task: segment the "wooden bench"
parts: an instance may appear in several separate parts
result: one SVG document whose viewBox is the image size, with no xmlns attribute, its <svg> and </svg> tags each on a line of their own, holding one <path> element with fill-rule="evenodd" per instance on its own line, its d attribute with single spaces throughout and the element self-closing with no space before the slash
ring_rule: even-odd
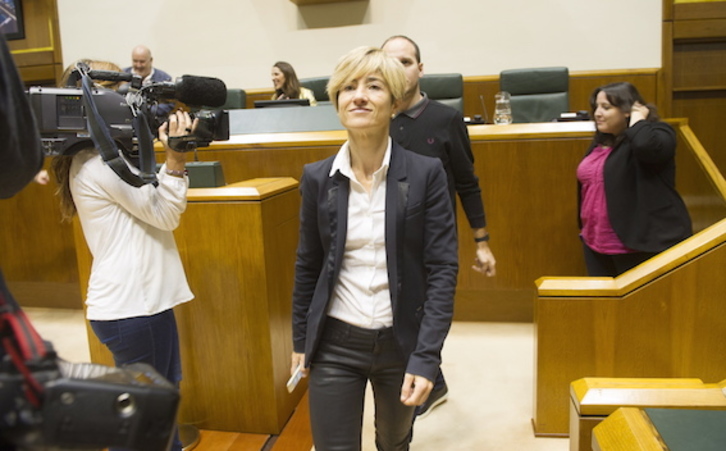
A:
<svg viewBox="0 0 726 451">
<path fill-rule="evenodd" d="M 695 378 L 582 378 L 570 383 L 570 451 L 591 450 L 593 428 L 620 407 L 692 408 L 701 409 L 726 410 L 726 379 L 716 384 L 706 384 Z"/>
</svg>

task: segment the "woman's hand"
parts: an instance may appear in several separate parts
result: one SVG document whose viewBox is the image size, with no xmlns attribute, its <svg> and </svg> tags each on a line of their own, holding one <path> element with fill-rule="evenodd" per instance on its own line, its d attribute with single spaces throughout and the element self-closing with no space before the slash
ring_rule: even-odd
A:
<svg viewBox="0 0 726 451">
<path fill-rule="evenodd" d="M 290 372 L 292 376 L 298 366 L 303 366 L 302 373 L 303 377 L 307 377 L 308 373 L 308 369 L 304 367 L 305 353 L 297 353 L 293 352 L 291 360 L 291 367 Z"/>
<path fill-rule="evenodd" d="M 647 119 L 649 112 L 649 108 L 646 106 L 638 102 L 636 102 L 632 105 L 631 110 L 629 126 L 633 126 L 633 125 L 641 120 Z"/>
<path fill-rule="evenodd" d="M 169 142 L 169 137 L 179 137 L 188 135 L 193 133 L 198 123 L 198 119 L 192 120 L 188 112 L 180 110 L 171 113 L 167 121 L 164 122 L 159 128 L 158 133 L 160 141 L 164 144 L 165 148 L 170 149 Z"/>
<path fill-rule="evenodd" d="M 171 148 L 169 144 L 169 138 L 185 136 L 193 133 L 198 123 L 198 118 L 193 121 L 188 113 L 180 110 L 171 114 L 166 122 L 159 127 L 159 140 L 163 143 L 166 150 L 166 160 L 167 170 L 174 172 L 183 172 L 185 168 L 186 154 L 183 152 L 178 152 Z"/>
</svg>

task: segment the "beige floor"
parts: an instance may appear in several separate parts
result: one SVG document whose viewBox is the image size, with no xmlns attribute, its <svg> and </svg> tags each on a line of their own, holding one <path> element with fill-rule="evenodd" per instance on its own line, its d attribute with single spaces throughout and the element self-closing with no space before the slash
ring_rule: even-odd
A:
<svg viewBox="0 0 726 451">
<path fill-rule="evenodd" d="M 470 323 L 456 322 L 453 326 L 445 347 L 443 368 L 449 385 L 449 400 L 435 409 L 431 415 L 417 422 L 412 449 L 418 451 L 440 451 L 455 450 L 478 451 L 568 451 L 568 440 L 559 438 L 534 438 L 531 428 L 534 350 L 533 324 L 487 323 Z M 84 321 L 81 311 L 35 309 L 27 308 L 26 312 L 43 338 L 52 342 L 60 357 L 72 362 L 87 362 L 89 358 Z M 373 450 L 372 412 L 366 411 L 364 426 L 364 451 Z"/>
</svg>

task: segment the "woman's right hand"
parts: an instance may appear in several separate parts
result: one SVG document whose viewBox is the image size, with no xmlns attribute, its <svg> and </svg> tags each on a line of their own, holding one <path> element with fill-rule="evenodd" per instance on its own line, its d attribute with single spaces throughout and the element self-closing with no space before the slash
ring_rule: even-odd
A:
<svg viewBox="0 0 726 451">
<path fill-rule="evenodd" d="M 198 118 L 195 118 L 193 122 L 188 112 L 178 110 L 178 111 L 171 113 L 167 121 L 164 122 L 159 128 L 158 133 L 159 139 L 164 145 L 167 150 L 173 150 L 169 145 L 169 137 L 179 137 L 191 134 L 198 124 Z"/>
<path fill-rule="evenodd" d="M 632 126 L 639 121 L 647 119 L 650 111 L 648 107 L 636 101 L 631 108 L 631 112 L 629 126 L 633 127 Z"/>
<path fill-rule="evenodd" d="M 303 366 L 302 373 L 303 377 L 307 377 L 308 373 L 308 369 L 304 367 L 305 357 L 305 353 L 297 353 L 293 352 L 291 360 L 291 367 L 290 372 L 292 376 L 298 366 Z"/>
</svg>

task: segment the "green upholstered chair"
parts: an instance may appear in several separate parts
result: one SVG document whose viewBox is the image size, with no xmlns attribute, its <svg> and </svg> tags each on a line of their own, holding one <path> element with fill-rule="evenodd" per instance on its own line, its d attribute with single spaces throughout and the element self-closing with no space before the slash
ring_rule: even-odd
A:
<svg viewBox="0 0 726 451">
<path fill-rule="evenodd" d="M 455 73 L 446 73 L 444 74 L 425 74 L 420 80 L 421 91 L 425 92 L 431 100 L 433 99 L 452 107 L 456 109 L 463 114 L 463 78 L 461 74 Z"/>
<path fill-rule="evenodd" d="M 500 76 L 500 90 L 509 92 L 511 96 L 511 104 L 513 123 L 548 122 L 552 121 L 559 117 L 561 113 L 569 111 L 569 73 L 567 67 L 547 67 L 543 68 L 517 69 L 501 71 Z"/>
<path fill-rule="evenodd" d="M 327 84 L 330 77 L 328 76 L 322 76 L 320 77 L 305 78 L 299 80 L 301 85 L 302 86 L 313 91 L 315 98 L 319 105 L 324 104 L 329 104 L 331 103 L 326 90 Z"/>
<path fill-rule="evenodd" d="M 227 88 L 227 96 L 225 104 L 220 108 L 223 109 L 229 110 L 232 109 L 241 109 L 246 108 L 246 93 L 243 89 L 231 88 Z"/>
</svg>

